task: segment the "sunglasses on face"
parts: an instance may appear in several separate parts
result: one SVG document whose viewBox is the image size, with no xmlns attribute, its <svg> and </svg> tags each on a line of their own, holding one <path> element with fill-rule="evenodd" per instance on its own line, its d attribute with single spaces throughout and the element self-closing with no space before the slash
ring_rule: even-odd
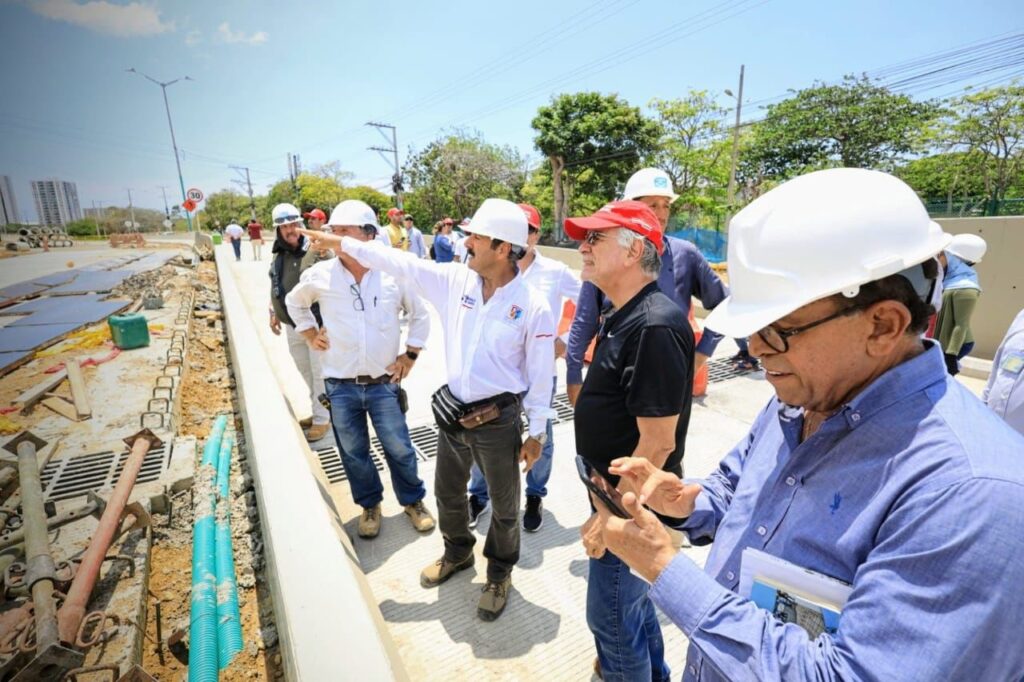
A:
<svg viewBox="0 0 1024 682">
<path fill-rule="evenodd" d="M 599 231 L 593 230 L 586 234 L 583 240 L 585 243 L 592 246 L 593 245 L 604 239 L 605 235 Z"/>
<path fill-rule="evenodd" d="M 286 215 L 284 216 L 280 216 L 273 219 L 273 223 L 276 225 L 281 225 L 300 221 L 301 217 L 298 215 Z"/>
</svg>

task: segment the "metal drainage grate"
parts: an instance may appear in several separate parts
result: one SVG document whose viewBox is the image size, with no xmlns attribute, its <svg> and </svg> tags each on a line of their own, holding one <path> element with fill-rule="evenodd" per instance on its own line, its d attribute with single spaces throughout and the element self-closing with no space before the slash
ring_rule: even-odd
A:
<svg viewBox="0 0 1024 682">
<path fill-rule="evenodd" d="M 108 451 L 50 461 L 40 474 L 45 498 L 54 501 L 71 498 L 93 491 L 112 489 L 115 485 L 129 455 L 128 449 L 117 453 Z M 171 445 L 163 445 L 150 449 L 145 457 L 136 482 L 144 483 L 158 480 L 169 464 L 171 453 Z"/>
<path fill-rule="evenodd" d="M 424 425 L 410 430 L 410 436 L 414 447 L 421 461 L 425 461 L 436 457 L 438 433 L 437 428 L 433 425 Z"/>
<path fill-rule="evenodd" d="M 709 372 L 709 383 L 715 383 L 752 373 L 758 372 L 761 370 L 747 369 L 738 369 L 734 367 L 731 359 L 720 359 L 708 360 L 707 365 Z"/>
</svg>

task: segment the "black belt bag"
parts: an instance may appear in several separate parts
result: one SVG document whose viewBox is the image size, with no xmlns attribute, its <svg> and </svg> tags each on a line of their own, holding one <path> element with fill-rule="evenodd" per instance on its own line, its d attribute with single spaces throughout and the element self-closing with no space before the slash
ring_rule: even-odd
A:
<svg viewBox="0 0 1024 682">
<path fill-rule="evenodd" d="M 465 403 L 456 398 L 446 383 L 432 395 L 431 404 L 438 427 L 447 433 L 451 434 L 481 426 L 498 418 L 503 408 L 518 402 L 518 396 L 511 393 L 503 393 L 493 397 L 470 403 Z"/>
</svg>

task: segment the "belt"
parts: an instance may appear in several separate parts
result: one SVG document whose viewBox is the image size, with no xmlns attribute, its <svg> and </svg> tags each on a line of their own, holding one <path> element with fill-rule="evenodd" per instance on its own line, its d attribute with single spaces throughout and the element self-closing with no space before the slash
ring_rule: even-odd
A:
<svg viewBox="0 0 1024 682">
<path fill-rule="evenodd" d="M 358 376 L 354 378 L 347 378 L 333 379 L 337 382 L 361 385 L 372 385 L 390 383 L 392 378 L 391 375 L 385 374 L 375 378 L 365 375 Z"/>
<path fill-rule="evenodd" d="M 466 409 L 472 409 L 483 405 L 494 404 L 500 409 L 518 403 L 520 399 L 519 395 L 510 392 L 506 392 L 489 398 L 473 402 L 465 405 Z"/>
</svg>

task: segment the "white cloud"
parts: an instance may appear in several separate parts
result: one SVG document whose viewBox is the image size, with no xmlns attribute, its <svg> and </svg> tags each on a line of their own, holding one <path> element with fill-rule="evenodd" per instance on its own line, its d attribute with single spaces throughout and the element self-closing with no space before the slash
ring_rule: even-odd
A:
<svg viewBox="0 0 1024 682">
<path fill-rule="evenodd" d="M 175 31 L 174 22 L 165 22 L 154 3 L 132 2 L 125 5 L 113 4 L 104 0 L 92 0 L 82 3 L 75 0 L 33 0 L 28 3 L 29 7 L 39 15 L 52 19 L 66 22 L 100 33 L 122 37 L 130 37 L 152 35 Z"/>
<path fill-rule="evenodd" d="M 190 47 L 200 44 L 202 41 L 202 35 L 200 31 L 196 30 L 192 30 L 187 33 L 185 37 L 185 44 Z"/>
<path fill-rule="evenodd" d="M 223 22 L 218 27 L 217 31 L 221 42 L 229 44 L 246 44 L 255 46 L 265 44 L 269 37 L 268 33 L 261 31 L 256 32 L 250 35 L 246 35 L 243 31 L 232 31 L 228 22 Z"/>
</svg>

